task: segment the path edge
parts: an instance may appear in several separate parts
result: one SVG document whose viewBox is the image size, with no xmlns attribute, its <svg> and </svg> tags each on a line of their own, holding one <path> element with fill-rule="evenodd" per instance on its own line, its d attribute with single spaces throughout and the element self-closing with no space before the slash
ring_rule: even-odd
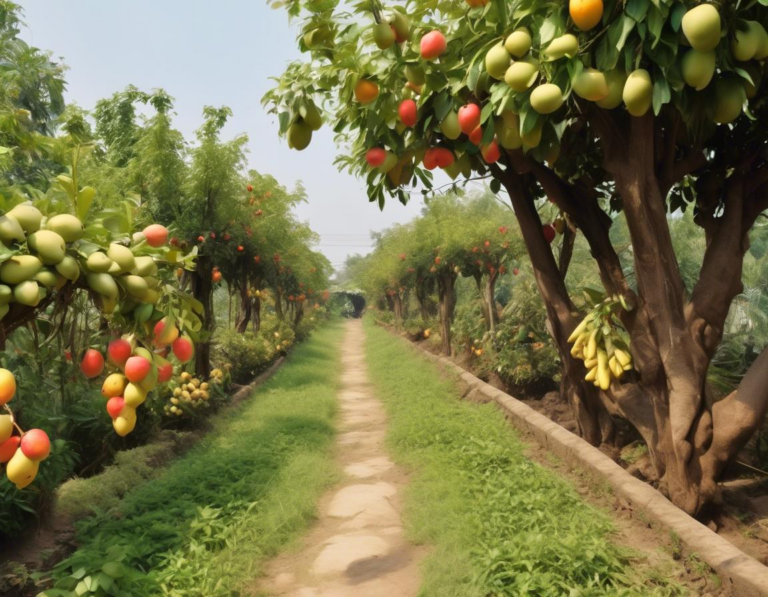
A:
<svg viewBox="0 0 768 597">
<path fill-rule="evenodd" d="M 632 508 L 645 514 L 650 524 L 675 533 L 688 550 L 697 554 L 717 573 L 723 583 L 727 583 L 733 594 L 739 597 L 768 597 L 768 568 L 678 508 L 653 487 L 634 477 L 598 449 L 512 396 L 486 383 L 446 357 L 434 354 L 394 332 L 389 331 L 402 341 L 419 350 L 429 359 L 454 373 L 467 388 L 464 396 L 479 395 L 498 404 L 517 428 L 530 435 L 543 447 L 569 463 L 577 465 L 609 483 L 615 492 L 626 500 Z"/>
</svg>

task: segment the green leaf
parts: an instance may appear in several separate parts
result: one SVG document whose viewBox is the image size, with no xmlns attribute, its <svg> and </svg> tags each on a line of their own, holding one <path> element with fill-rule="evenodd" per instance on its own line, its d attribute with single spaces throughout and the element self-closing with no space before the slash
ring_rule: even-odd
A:
<svg viewBox="0 0 768 597">
<path fill-rule="evenodd" d="M 633 19 L 637 22 L 642 21 L 645 17 L 649 7 L 650 7 L 650 0 L 628 0 L 624 9 L 624 13 Z"/>
<path fill-rule="evenodd" d="M 7 147 L 1 146 L 0 147 L 0 155 L 3 155 L 12 152 L 12 149 Z"/>
<path fill-rule="evenodd" d="M 501 183 L 498 179 L 494 178 L 495 179 L 492 179 L 489 186 L 490 186 L 490 190 L 495 194 L 499 193 L 501 189 Z"/>
<path fill-rule="evenodd" d="M 657 77 L 653 86 L 653 106 L 654 114 L 658 115 L 662 106 L 671 100 L 671 91 L 666 79 L 663 77 Z"/>
<path fill-rule="evenodd" d="M 78 218 L 84 222 L 97 191 L 92 187 L 88 186 L 80 190 L 77 196 L 76 207 Z"/>
<path fill-rule="evenodd" d="M 687 7 L 680 3 L 676 3 L 673 8 L 671 12 L 669 20 L 672 28 L 676 33 L 680 31 L 682 19 L 687 11 Z"/>
</svg>

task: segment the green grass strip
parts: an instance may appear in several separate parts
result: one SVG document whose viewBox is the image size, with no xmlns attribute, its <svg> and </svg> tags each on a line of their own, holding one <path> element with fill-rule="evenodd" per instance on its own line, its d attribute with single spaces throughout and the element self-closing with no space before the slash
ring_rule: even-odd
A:
<svg viewBox="0 0 768 597">
<path fill-rule="evenodd" d="M 610 516 L 584 502 L 572 486 L 553 472 L 530 461 L 524 454 L 525 446 L 494 404 L 483 405 L 461 401 L 455 386 L 434 364 L 405 348 L 402 340 L 368 322 L 366 326 L 368 363 L 373 383 L 390 416 L 388 443 L 394 459 L 415 471 L 405 499 L 404 523 L 411 541 L 434 546 L 424 563 L 421 597 L 456 597 L 523 596 L 529 597 L 666 596 L 685 594 L 679 586 L 611 542 L 614 529 Z"/>
<path fill-rule="evenodd" d="M 337 478 L 332 455 L 337 392 L 340 384 L 340 361 L 341 323 L 332 323 L 314 333 L 311 339 L 297 348 L 287 364 L 248 401 L 219 418 L 214 429 L 195 448 L 169 466 L 162 475 L 128 493 L 116 512 L 90 517 L 79 523 L 77 539 L 81 548 L 52 572 L 57 587 L 44 593 L 49 597 L 82 595 L 218 597 L 250 592 L 252 580 L 259 575 L 265 561 L 287 547 L 288 543 L 302 533 L 314 516 L 317 498 Z"/>
</svg>

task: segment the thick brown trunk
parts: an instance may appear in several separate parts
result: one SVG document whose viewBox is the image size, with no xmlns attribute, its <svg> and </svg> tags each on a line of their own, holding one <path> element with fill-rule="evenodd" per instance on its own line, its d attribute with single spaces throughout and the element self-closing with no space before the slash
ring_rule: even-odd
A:
<svg viewBox="0 0 768 597">
<path fill-rule="evenodd" d="M 395 317 L 395 325 L 398 330 L 402 329 L 403 323 L 403 302 L 399 292 L 396 292 L 391 295 L 392 305 L 393 310 Z"/>
<path fill-rule="evenodd" d="M 192 294 L 203 306 L 203 329 L 205 334 L 195 347 L 195 373 L 204 377 L 209 377 L 211 368 L 210 361 L 211 344 L 210 339 L 213 333 L 215 325 L 215 315 L 213 307 L 213 296 L 212 265 L 209 257 L 201 256 L 197 258 L 195 271 L 192 277 Z"/>
<path fill-rule="evenodd" d="M 486 331 L 490 330 L 492 325 L 491 316 L 485 288 L 483 282 L 483 278 L 481 273 L 477 272 L 473 276 L 478 292 L 480 299 L 480 304 Z"/>
<path fill-rule="evenodd" d="M 455 273 L 452 272 L 448 273 L 443 273 L 438 276 L 438 289 L 440 318 L 442 347 L 442 353 L 447 356 L 452 356 L 451 329 L 456 305 L 455 282 L 457 277 Z"/>
<path fill-rule="evenodd" d="M 246 273 L 242 272 L 239 284 L 239 293 L 240 305 L 238 311 L 238 315 L 236 323 L 236 331 L 242 335 L 247 330 L 252 314 L 252 299 L 249 295 L 248 281 Z"/>
<path fill-rule="evenodd" d="M 419 306 L 420 314 L 424 323 L 429 323 L 437 314 L 437 310 L 434 301 L 430 295 L 429 283 L 427 279 L 423 279 L 418 281 L 415 288 L 416 299 Z"/>
</svg>

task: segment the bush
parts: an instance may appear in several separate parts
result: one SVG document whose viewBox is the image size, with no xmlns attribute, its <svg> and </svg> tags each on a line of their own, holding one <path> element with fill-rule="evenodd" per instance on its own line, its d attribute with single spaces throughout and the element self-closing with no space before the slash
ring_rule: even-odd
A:
<svg viewBox="0 0 768 597">
<path fill-rule="evenodd" d="M 247 383 L 256 375 L 267 367 L 275 358 L 277 351 L 275 344 L 267 339 L 262 333 L 258 334 L 248 331 L 241 334 L 233 330 L 227 330 L 218 334 L 214 355 L 214 362 L 229 363 L 232 367 L 230 373 L 234 382 L 241 384 Z"/>
</svg>

